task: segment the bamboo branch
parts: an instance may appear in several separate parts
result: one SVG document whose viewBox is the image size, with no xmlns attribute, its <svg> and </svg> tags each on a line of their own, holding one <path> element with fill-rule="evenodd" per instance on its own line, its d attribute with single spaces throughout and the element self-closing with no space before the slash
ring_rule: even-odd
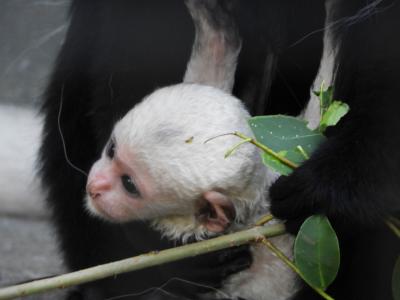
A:
<svg viewBox="0 0 400 300">
<path fill-rule="evenodd" d="M 0 289 L 0 300 L 26 296 L 56 289 L 60 289 L 101 279 L 132 271 L 138 270 L 186 258 L 235 246 L 241 245 L 259 240 L 265 236 L 270 237 L 276 236 L 285 233 L 285 229 L 283 224 L 277 224 L 266 227 L 257 226 L 250 229 L 195 243 L 161 251 L 156 251 L 134 257 L 113 262 L 54 277 L 39 280 Z"/>
</svg>

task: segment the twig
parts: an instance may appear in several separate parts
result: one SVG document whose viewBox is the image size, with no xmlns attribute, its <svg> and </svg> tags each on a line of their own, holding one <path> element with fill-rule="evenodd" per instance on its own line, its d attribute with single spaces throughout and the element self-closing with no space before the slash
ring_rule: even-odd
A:
<svg viewBox="0 0 400 300">
<path fill-rule="evenodd" d="M 251 138 L 247 138 L 249 139 L 245 139 L 240 142 L 236 145 L 230 149 L 225 153 L 224 158 L 228 158 L 229 156 L 233 154 L 233 152 L 243 144 L 250 142 L 251 142 Z"/>
<path fill-rule="evenodd" d="M 291 161 L 280 155 L 268 147 L 254 139 L 247 136 L 239 132 L 235 132 L 232 134 L 244 140 L 245 140 L 250 143 L 261 149 L 265 152 L 269 154 L 283 163 L 289 167 L 293 169 L 297 168 L 298 166 L 297 164 Z"/>
<path fill-rule="evenodd" d="M 299 152 L 303 155 L 303 156 L 307 161 L 310 157 L 309 156 L 302 146 L 299 145 L 295 148 L 297 148 Z"/>
<path fill-rule="evenodd" d="M 256 241 L 265 236 L 271 237 L 283 234 L 285 229 L 283 224 L 277 224 L 266 227 L 257 226 L 250 229 L 188 245 L 146 254 L 101 265 L 62 275 L 8 287 L 0 289 L 0 299 L 10 299 L 39 293 L 56 289 L 60 289 L 109 277 L 124 273 L 179 260 L 183 258 L 190 257 L 230 247 L 242 245 L 254 241 Z"/>
<path fill-rule="evenodd" d="M 204 143 L 204 144 L 209 142 L 214 139 L 224 136 L 231 135 L 232 135 L 236 136 L 244 140 L 242 142 L 236 145 L 225 153 L 225 158 L 232 154 L 238 147 L 245 143 L 251 143 L 265 152 L 269 154 L 283 163 L 289 167 L 293 169 L 297 168 L 299 165 L 287 159 L 265 145 L 259 142 L 255 139 L 247 136 L 239 132 L 234 132 L 232 133 L 227 133 L 223 134 L 207 139 Z"/>
<path fill-rule="evenodd" d="M 321 289 L 310 284 L 305 280 L 305 278 L 301 272 L 295 264 L 280 250 L 271 242 L 264 236 L 262 236 L 259 241 L 261 243 L 268 247 L 276 256 L 280 259 L 290 268 L 302 278 L 305 282 L 309 284 L 309 286 L 325 299 L 330 300 L 334 300 L 334 298 L 333 298 L 327 294 Z"/>
<path fill-rule="evenodd" d="M 386 220 L 385 221 L 387 225 L 393 232 L 399 239 L 400 237 L 400 227 L 397 226 L 395 221 L 393 217 L 390 217 Z"/>
<path fill-rule="evenodd" d="M 274 219 L 274 216 L 272 214 L 268 214 L 261 217 L 261 218 L 256 221 L 255 226 L 260 226 L 264 225 L 273 219 Z"/>
</svg>

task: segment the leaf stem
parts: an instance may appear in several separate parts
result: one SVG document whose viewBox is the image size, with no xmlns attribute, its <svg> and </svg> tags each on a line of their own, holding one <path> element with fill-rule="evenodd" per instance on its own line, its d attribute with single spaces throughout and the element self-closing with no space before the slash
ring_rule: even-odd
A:
<svg viewBox="0 0 400 300">
<path fill-rule="evenodd" d="M 267 223 L 273 219 L 274 219 L 274 216 L 272 214 L 268 214 L 261 217 L 261 218 L 256 221 L 255 226 L 261 226 Z"/>
<path fill-rule="evenodd" d="M 262 150 L 280 161 L 289 167 L 293 169 L 297 168 L 299 165 L 291 161 L 280 155 L 268 147 L 254 139 L 254 138 L 249 137 L 239 132 L 234 132 L 233 134 L 238 137 L 243 139 L 254 145 Z"/>
<path fill-rule="evenodd" d="M 247 138 L 249 139 L 245 139 L 230 149 L 226 152 L 224 157 L 226 158 L 233 154 L 233 152 L 243 144 L 250 142 L 251 142 L 251 138 Z"/>
<path fill-rule="evenodd" d="M 234 135 L 234 133 L 230 132 L 228 133 L 226 133 L 211 137 L 212 138 L 209 138 L 202 143 L 205 144 L 211 141 L 220 137 L 231 135 Z"/>
<path fill-rule="evenodd" d="M 396 227 L 395 221 L 394 223 L 391 217 L 386 220 L 385 221 L 387 225 L 393 232 L 399 239 L 400 237 L 400 229 L 397 225 Z"/>
<path fill-rule="evenodd" d="M 260 238 L 259 242 L 263 244 L 267 247 L 280 259 L 300 277 L 308 284 L 309 284 L 311 288 L 315 290 L 319 295 L 325 299 L 330 300 L 334 300 L 334 299 L 321 289 L 313 286 L 308 283 L 305 279 L 301 272 L 295 264 L 279 249 L 271 242 L 264 236 Z"/>
<path fill-rule="evenodd" d="M 308 154 L 306 152 L 302 146 L 299 145 L 295 148 L 297 148 L 299 152 L 303 155 L 303 157 L 307 160 L 310 158 Z"/>
</svg>

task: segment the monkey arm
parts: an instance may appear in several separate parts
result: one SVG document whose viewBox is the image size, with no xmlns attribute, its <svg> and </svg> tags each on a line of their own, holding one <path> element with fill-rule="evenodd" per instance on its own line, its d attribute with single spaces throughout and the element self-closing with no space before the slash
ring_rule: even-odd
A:
<svg viewBox="0 0 400 300">
<path fill-rule="evenodd" d="M 196 83 L 213 86 L 221 89 L 227 92 L 231 92 L 233 87 L 236 65 L 241 46 L 241 40 L 234 20 L 232 16 L 232 3 L 225 1 L 209 0 L 205 1 L 187 0 L 186 4 L 193 19 L 195 27 L 195 39 L 190 60 L 184 78 L 184 82 L 191 83 Z"/>
<path fill-rule="evenodd" d="M 288 229 L 295 233 L 299 226 L 306 217 L 313 214 L 326 214 L 340 234 L 349 234 L 349 226 L 354 228 L 370 228 L 380 223 L 388 216 L 400 212 L 400 188 L 397 182 L 398 178 L 398 167 L 400 163 L 400 155 L 395 151 L 390 151 L 391 145 L 400 142 L 398 137 L 390 133 L 398 131 L 393 128 L 393 123 L 388 121 L 390 113 L 380 113 L 370 107 L 360 108 L 353 104 L 350 112 L 337 127 L 331 129 L 327 132 L 328 140 L 313 154 L 311 158 L 287 177 L 281 176 L 270 189 L 271 205 L 272 214 L 280 218 L 289 220 Z"/>
</svg>

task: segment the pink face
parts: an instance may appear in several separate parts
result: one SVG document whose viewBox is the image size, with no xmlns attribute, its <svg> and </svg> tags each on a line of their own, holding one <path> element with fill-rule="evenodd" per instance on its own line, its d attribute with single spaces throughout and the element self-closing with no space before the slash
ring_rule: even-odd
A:
<svg viewBox="0 0 400 300">
<path fill-rule="evenodd" d="M 185 211 L 181 202 L 172 195 L 166 195 L 165 191 L 157 189 L 147 170 L 135 161 L 134 156 L 126 146 L 116 144 L 115 140 L 111 138 L 101 158 L 95 163 L 90 171 L 86 188 L 87 193 L 86 202 L 89 211 L 98 216 L 114 222 L 123 222 L 135 220 L 148 220 L 160 217 L 166 217 L 178 214 L 193 213 L 193 210 Z M 199 211 L 195 213 L 198 224 L 203 224 L 210 232 L 223 232 L 234 218 L 235 210 L 228 196 L 216 191 L 205 191 L 202 195 L 200 203 L 192 202 L 193 207 L 198 206 Z"/>
<path fill-rule="evenodd" d="M 140 171 L 140 178 L 134 168 L 131 158 L 131 154 L 123 151 L 123 147 L 118 147 L 118 152 L 114 139 L 110 140 L 101 158 L 95 163 L 90 171 L 86 188 L 87 194 L 87 206 L 91 212 L 112 221 L 118 222 L 122 222 L 146 217 L 147 200 L 149 196 L 147 192 L 148 188 L 144 181 L 145 175 Z"/>
</svg>

